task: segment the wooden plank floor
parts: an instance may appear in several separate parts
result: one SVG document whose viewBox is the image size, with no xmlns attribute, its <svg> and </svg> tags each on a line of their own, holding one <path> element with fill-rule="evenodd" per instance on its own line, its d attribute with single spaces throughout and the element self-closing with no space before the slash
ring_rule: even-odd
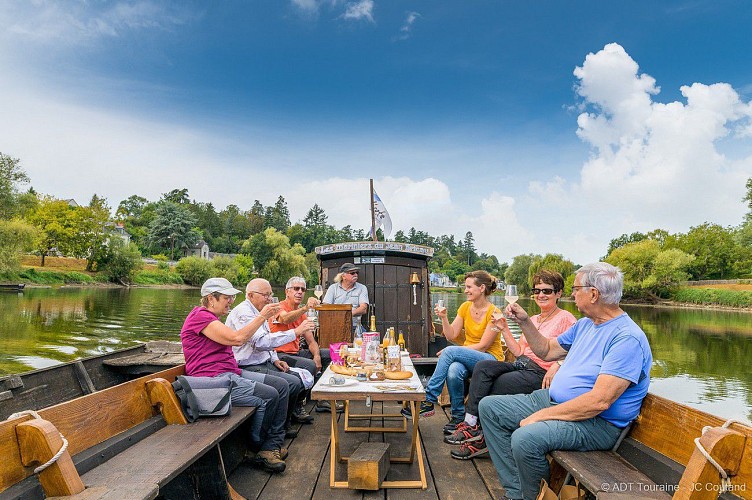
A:
<svg viewBox="0 0 752 500">
<path fill-rule="evenodd" d="M 490 458 L 484 458 L 467 461 L 456 460 L 450 457 L 452 446 L 443 442 L 443 427 L 448 420 L 446 412 L 437 408 L 436 416 L 422 419 L 420 425 L 424 461 L 428 486 L 426 490 L 416 489 L 383 489 L 375 492 L 343 489 L 330 489 L 329 484 L 330 454 L 330 415 L 326 413 L 312 413 L 316 417 L 313 424 L 299 426 L 300 430 L 298 437 L 286 443 L 290 451 L 285 473 L 275 475 L 266 473 L 244 463 L 239 466 L 230 477 L 230 483 L 244 498 L 269 500 L 283 498 L 326 500 L 395 500 L 426 499 L 449 500 L 488 499 L 500 498 L 504 492 Z M 381 433 L 343 432 L 344 417 L 339 414 L 339 426 L 342 454 L 348 457 L 361 442 L 369 440 L 390 443 L 395 455 L 404 456 L 409 453 L 411 425 L 406 433 Z M 412 464 L 391 464 L 387 479 L 419 479 L 417 461 Z M 394 403 L 375 403 L 368 410 L 362 402 L 351 405 L 351 413 L 397 413 L 401 407 Z M 336 476 L 338 480 L 347 480 L 347 465 L 337 464 Z M 399 425 L 397 420 L 383 421 L 379 419 L 371 422 L 372 426 Z M 367 420 L 359 420 L 356 425 L 368 425 Z"/>
</svg>

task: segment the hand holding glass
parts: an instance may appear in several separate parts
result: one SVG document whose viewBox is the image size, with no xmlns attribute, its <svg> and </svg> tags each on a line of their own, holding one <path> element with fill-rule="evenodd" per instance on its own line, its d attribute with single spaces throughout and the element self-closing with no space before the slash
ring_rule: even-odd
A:
<svg viewBox="0 0 752 500">
<path fill-rule="evenodd" d="M 505 301 L 511 305 L 517 302 L 519 298 L 517 289 L 517 285 L 507 285 L 505 295 Z M 509 314 L 508 317 L 512 317 Z"/>
<path fill-rule="evenodd" d="M 438 299 L 436 305 L 436 311 L 437 315 L 442 312 L 446 310 L 445 306 L 444 305 L 444 300 L 442 299 Z"/>
</svg>

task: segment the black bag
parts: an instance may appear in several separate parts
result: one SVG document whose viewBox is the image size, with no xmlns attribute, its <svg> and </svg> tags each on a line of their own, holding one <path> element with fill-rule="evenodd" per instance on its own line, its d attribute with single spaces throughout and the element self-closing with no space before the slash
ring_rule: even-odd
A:
<svg viewBox="0 0 752 500">
<path fill-rule="evenodd" d="M 189 422 L 194 422 L 198 417 L 215 416 L 225 416 L 230 414 L 231 408 L 231 391 L 234 384 L 228 376 L 205 377 L 177 376 L 177 380 L 171 384 L 180 402 L 184 414 Z"/>
</svg>

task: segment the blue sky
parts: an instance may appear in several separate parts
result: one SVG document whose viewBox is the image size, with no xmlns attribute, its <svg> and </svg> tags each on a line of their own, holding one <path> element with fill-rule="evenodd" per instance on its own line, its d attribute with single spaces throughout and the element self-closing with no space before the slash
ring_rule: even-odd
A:
<svg viewBox="0 0 752 500">
<path fill-rule="evenodd" d="M 256 198 L 270 205 L 280 193 L 287 199 L 295 222 L 316 202 L 323 207 L 334 225 L 368 226 L 368 177 L 372 177 L 397 230 L 414 227 L 438 234 L 474 232 L 479 249 L 507 261 L 519 253 L 560 253 L 580 264 L 602 257 L 610 239 L 623 233 L 661 228 L 680 233 L 706 221 L 736 226 L 744 215 L 744 181 L 752 175 L 752 44 L 747 34 L 752 21 L 752 4 L 746 1 L 620 2 L 587 1 L 449 2 L 364 0 L 225 1 L 221 2 L 8 0 L 0 5 L 0 61 L 5 69 L 0 77 L 0 152 L 20 158 L 36 190 L 85 202 L 95 193 L 106 197 L 113 208 L 132 193 L 154 199 L 174 188 L 188 187 L 191 197 L 222 208 L 231 202 L 247 210 Z"/>
</svg>

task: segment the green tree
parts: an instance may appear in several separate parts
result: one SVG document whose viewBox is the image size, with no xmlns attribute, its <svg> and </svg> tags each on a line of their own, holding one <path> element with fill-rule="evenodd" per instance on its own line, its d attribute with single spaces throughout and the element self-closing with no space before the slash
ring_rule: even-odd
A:
<svg viewBox="0 0 752 500">
<path fill-rule="evenodd" d="M 273 228 L 268 228 L 262 232 L 253 236 L 243 245 L 243 252 L 251 256 L 260 276 L 275 284 L 283 284 L 291 276 L 297 275 L 308 278 L 308 270 L 306 265 L 305 250 L 300 244 L 291 245 L 287 236 Z"/>
<path fill-rule="evenodd" d="M 531 291 L 531 287 L 528 279 L 530 266 L 531 266 L 536 258 L 541 260 L 541 256 L 532 254 L 525 255 L 519 255 L 514 257 L 512 262 L 507 269 L 505 273 L 505 282 L 508 284 L 517 284 L 519 295 L 528 295 Z"/>
<path fill-rule="evenodd" d="M 460 261 L 450 257 L 444 264 L 441 271 L 449 277 L 451 281 L 461 284 L 464 278 L 464 275 L 471 269 L 464 261 Z"/>
<path fill-rule="evenodd" d="M 94 194 L 88 206 L 78 208 L 78 219 L 76 240 L 74 255 L 87 259 L 86 271 L 93 271 L 94 263 L 107 251 L 106 246 L 107 241 L 112 235 L 110 219 L 110 209 L 105 199 Z"/>
<path fill-rule="evenodd" d="M 66 200 L 57 200 L 49 196 L 42 199 L 35 210 L 27 216 L 27 220 L 39 230 L 40 235 L 36 242 L 36 251 L 41 255 L 41 266 L 45 266 L 45 258 L 51 251 L 56 250 L 65 255 L 72 253 L 76 250 L 76 238 L 78 234 L 78 229 L 77 225 L 79 218 L 75 207 L 72 207 Z"/>
<path fill-rule="evenodd" d="M 628 244 L 643 240 L 647 238 L 645 234 L 638 232 L 634 232 L 630 234 L 625 233 L 617 238 L 610 240 L 606 255 L 608 255 L 616 249 L 624 246 Z"/>
<path fill-rule="evenodd" d="M 147 240 L 150 246 L 159 249 L 169 250 L 170 258 L 174 261 L 175 249 L 180 249 L 185 246 L 191 247 L 197 240 L 197 233 L 193 230 L 196 220 L 187 208 L 178 204 L 162 201 L 156 209 L 156 216 L 150 225 Z"/>
<path fill-rule="evenodd" d="M 476 261 L 477 257 L 475 242 L 472 232 L 468 231 L 465 236 L 463 240 L 463 246 L 468 266 L 472 265 Z"/>
<path fill-rule="evenodd" d="M 567 278 L 574 272 L 575 266 L 573 262 L 564 258 L 561 254 L 547 254 L 543 257 L 536 256 L 531 263 L 528 272 L 527 280 L 529 285 L 532 286 L 534 274 L 543 269 L 560 272 L 566 283 Z"/>
<path fill-rule="evenodd" d="M 733 272 L 733 260 L 737 252 L 733 230 L 724 228 L 720 225 L 707 223 L 693 227 L 685 234 L 676 235 L 676 241 L 666 245 L 667 247 L 676 248 L 695 257 L 689 270 L 693 280 L 724 279 L 732 278 Z"/>
<path fill-rule="evenodd" d="M 265 215 L 265 227 L 270 228 L 268 227 L 274 228 L 279 232 L 283 233 L 291 226 L 289 210 L 286 202 L 283 196 L 280 195 L 273 207 L 267 207 Z"/>
<path fill-rule="evenodd" d="M 222 256 L 223 257 L 217 257 L 210 261 L 212 265 L 213 272 L 213 276 L 226 278 L 230 282 L 235 284 L 239 283 L 240 267 L 234 258 Z"/>
<path fill-rule="evenodd" d="M 693 257 L 675 248 L 662 250 L 656 240 L 646 239 L 634 243 L 630 243 L 616 249 L 607 257 L 606 261 L 620 268 L 624 274 L 624 296 L 630 298 L 637 298 L 653 300 L 668 296 L 668 292 L 690 276 L 687 270 L 693 261 Z"/>
<path fill-rule="evenodd" d="M 35 241 L 38 236 L 38 229 L 24 221 L 19 219 L 4 220 L 0 219 L 0 274 L 4 274 L 16 272 L 20 269 L 20 258 L 23 252 L 33 249 Z"/>
<path fill-rule="evenodd" d="M 745 186 L 747 191 L 745 197 L 741 200 L 747 202 L 748 211 L 744 218 L 747 223 L 752 222 L 752 177 L 747 179 Z"/>
<path fill-rule="evenodd" d="M 20 165 L 20 159 L 13 158 L 0 152 L 0 219 L 9 219 L 16 215 L 20 215 L 18 203 L 20 185 L 30 182 L 29 177 Z"/>
<path fill-rule="evenodd" d="M 167 193 L 163 193 L 162 198 L 165 201 L 177 204 L 189 204 L 190 200 L 187 187 L 180 189 L 174 189 Z"/>
<path fill-rule="evenodd" d="M 116 283 L 129 284 L 133 282 L 133 273 L 142 268 L 143 264 L 138 247 L 132 242 L 126 244 L 121 238 L 113 237 L 107 243 L 107 250 L 104 257 L 97 265 L 105 274 L 109 281 Z"/>
</svg>

